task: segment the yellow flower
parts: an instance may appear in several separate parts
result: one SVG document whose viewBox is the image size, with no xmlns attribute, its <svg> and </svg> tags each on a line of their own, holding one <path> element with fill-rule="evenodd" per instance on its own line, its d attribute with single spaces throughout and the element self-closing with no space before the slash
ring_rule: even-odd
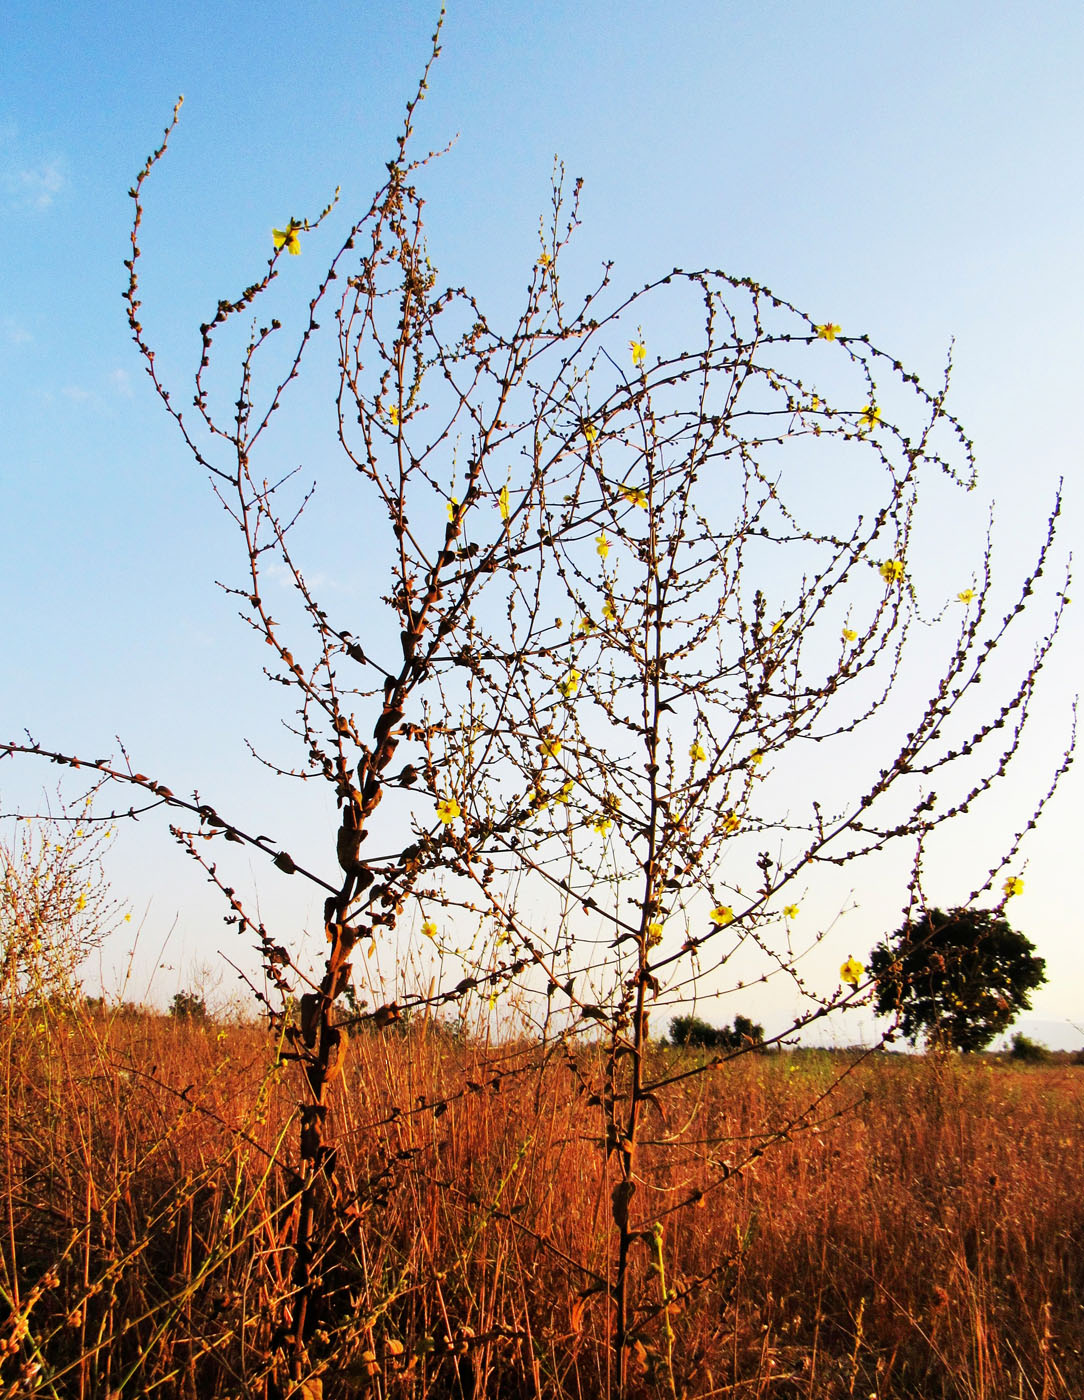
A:
<svg viewBox="0 0 1084 1400">
<path fill-rule="evenodd" d="M 543 251 L 536 265 L 543 269 L 548 269 L 552 264 L 552 257 L 547 251 Z"/>
<path fill-rule="evenodd" d="M 440 799 L 437 804 L 436 814 L 440 821 L 446 825 L 454 821 L 460 814 L 460 807 L 455 797 Z"/>
<path fill-rule="evenodd" d="M 436 924 L 432 920 L 426 919 L 421 926 L 421 933 L 426 937 L 432 939 L 436 938 L 438 931 Z"/>
<path fill-rule="evenodd" d="M 783 628 L 785 624 L 785 619 L 780 619 L 772 624 L 771 631 L 771 635 L 774 636 L 778 634 Z"/>
<path fill-rule="evenodd" d="M 722 826 L 724 830 L 727 834 L 731 834 L 739 828 L 740 824 L 740 817 L 732 811 L 724 815 Z"/>
<path fill-rule="evenodd" d="M 579 687 L 581 677 L 581 673 L 574 668 L 570 668 L 563 679 L 558 684 L 558 688 L 562 694 L 567 698 L 575 694 Z"/>
<path fill-rule="evenodd" d="M 612 600 L 607 598 L 603 605 L 602 611 L 604 618 L 611 622 L 616 622 L 617 618 L 616 611 Z"/>
<path fill-rule="evenodd" d="M 578 626 L 578 630 L 585 635 L 590 635 L 595 629 L 595 625 L 590 617 L 586 616 L 580 619 Z"/>
<path fill-rule="evenodd" d="M 594 423 L 586 421 L 583 425 L 583 433 L 586 440 L 589 444 L 594 442 L 597 438 L 598 434 L 598 430 Z"/>
<path fill-rule="evenodd" d="M 638 367 L 642 366 L 646 358 L 646 346 L 641 338 L 629 341 L 629 347 L 631 352 L 633 367 Z"/>
<path fill-rule="evenodd" d="M 387 410 L 387 415 L 392 425 L 398 427 L 400 420 L 399 409 L 394 405 L 390 405 Z"/>
<path fill-rule="evenodd" d="M 881 421 L 881 414 L 879 408 L 871 402 L 863 411 L 859 419 L 860 426 L 863 431 L 867 431 L 877 426 Z"/>
<path fill-rule="evenodd" d="M 845 641 L 852 642 L 856 640 L 858 635 L 856 631 L 850 628 L 844 628 L 842 631 L 842 636 Z"/>
<path fill-rule="evenodd" d="M 621 495 L 624 500 L 636 506 L 646 509 L 648 504 L 646 493 L 642 489 L 638 488 L 623 487 L 621 490 Z"/>
<path fill-rule="evenodd" d="M 728 925 L 734 918 L 734 914 L 732 908 L 724 905 L 716 906 L 711 912 L 710 917 L 712 923 L 720 927 Z"/>
<path fill-rule="evenodd" d="M 501 519 L 506 522 L 509 518 L 510 512 L 508 486 L 504 485 L 499 493 L 498 502 Z"/>
<path fill-rule="evenodd" d="M 799 913 L 799 906 L 793 904 L 789 904 L 783 908 L 784 917 L 788 919 L 792 919 L 797 917 Z"/>
<path fill-rule="evenodd" d="M 126 912 L 124 916 L 124 922 L 131 922 L 132 916 L 130 912 Z"/>
<path fill-rule="evenodd" d="M 958 593 L 957 597 L 960 602 L 966 605 L 972 602 L 975 595 L 973 589 L 967 588 Z"/>
<path fill-rule="evenodd" d="M 592 821 L 592 829 L 597 833 L 605 835 L 610 829 L 612 825 L 612 819 L 604 813 L 596 816 Z"/>
<path fill-rule="evenodd" d="M 699 742 L 694 742 L 690 748 L 689 754 L 694 763 L 706 760 L 707 756 L 706 752 Z"/>
<path fill-rule="evenodd" d="M 571 796 L 573 785 L 573 781 L 569 778 L 554 795 L 554 802 L 561 804 L 566 804 Z"/>
<path fill-rule="evenodd" d="M 596 538 L 596 551 L 601 559 L 605 560 L 611 548 L 610 542 L 604 532 Z"/>
<path fill-rule="evenodd" d="M 901 581 L 905 573 L 903 561 L 896 559 L 883 562 L 879 567 L 879 573 L 884 580 L 889 583 L 896 583 Z"/>
<path fill-rule="evenodd" d="M 816 326 L 816 333 L 818 338 L 831 342 L 835 340 L 841 329 L 840 325 L 829 322 Z"/>
<path fill-rule="evenodd" d="M 754 765 L 759 766 L 763 761 L 764 755 L 762 750 L 756 748 L 750 755 L 750 762 Z"/>
<path fill-rule="evenodd" d="M 843 963 L 840 969 L 840 977 L 842 982 L 854 986 L 858 985 L 865 971 L 864 966 L 851 955 L 847 961 Z"/>
<path fill-rule="evenodd" d="M 648 947 L 654 947 L 661 943 L 663 932 L 663 924 L 656 922 L 648 924 L 646 931 L 646 942 Z"/>
<path fill-rule="evenodd" d="M 449 500 L 447 507 L 448 518 L 450 522 L 455 523 L 457 519 L 459 508 L 459 501 L 454 497 Z"/>
<path fill-rule="evenodd" d="M 77 909 L 81 911 L 85 909 L 87 901 L 85 895 L 80 895 L 76 903 Z"/>
<path fill-rule="evenodd" d="M 555 757 L 560 753 L 563 747 L 562 741 L 555 738 L 545 739 L 540 745 L 540 751 L 544 754 Z"/>
<path fill-rule="evenodd" d="M 300 254 L 300 243 L 298 237 L 298 232 L 302 226 L 299 222 L 291 218 L 285 230 L 273 228 L 273 242 L 276 250 L 281 250 L 284 246 L 289 254 L 296 255 Z"/>
<path fill-rule="evenodd" d="M 1021 894 L 1024 888 L 1024 881 L 1019 877 L 1014 876 L 1008 878 L 1003 885 L 1004 892 L 1007 897 L 1011 897 Z"/>
</svg>

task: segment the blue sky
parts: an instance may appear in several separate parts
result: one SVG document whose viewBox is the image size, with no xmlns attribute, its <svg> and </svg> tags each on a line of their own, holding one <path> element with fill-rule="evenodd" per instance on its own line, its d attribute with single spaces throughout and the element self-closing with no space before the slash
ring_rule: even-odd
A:
<svg viewBox="0 0 1084 1400">
<path fill-rule="evenodd" d="M 452 3 L 440 58 L 418 124 L 418 145 L 455 146 L 425 174 L 430 247 L 445 279 L 470 285 L 488 306 L 513 305 L 533 261 L 555 153 L 585 184 L 578 264 L 588 270 L 613 257 L 617 284 L 630 288 L 673 266 L 712 266 L 754 276 L 820 318 L 863 330 L 933 381 L 954 339 L 953 407 L 976 442 L 982 480 L 971 504 L 980 534 L 992 498 L 999 566 L 1010 579 L 1034 551 L 1058 477 L 1066 477 L 1065 549 L 1081 534 L 1080 375 L 1084 10 L 1075 3 L 685 3 L 478 4 Z M 12 3 L 7 6 L 0 104 L 0 185 L 6 264 L 0 301 L 0 580 L 5 602 L 0 728 L 94 753 L 114 751 L 119 733 L 141 766 L 175 787 L 231 792 L 281 826 L 290 800 L 251 768 L 242 740 L 275 735 L 274 698 L 250 677 L 252 654 L 215 582 L 235 568 L 225 522 L 154 400 L 130 341 L 121 303 L 132 180 L 183 91 L 184 115 L 169 156 L 148 191 L 143 317 L 175 381 L 192 363 L 198 323 L 261 266 L 272 225 L 319 210 L 338 184 L 348 213 L 376 189 L 433 31 L 434 7 L 419 3 L 214 4 Z M 1084 1023 L 1077 887 L 1084 788 L 1071 775 L 1028 851 L 1027 887 L 1014 916 L 1047 958 L 1052 982 L 1036 999 L 1036 1016 Z M 162 995 L 215 953 L 217 910 L 168 844 L 143 824 L 120 837 L 112 877 L 145 926 L 136 959 L 145 982 L 170 928 Z M 1068 703 L 1079 682 L 1080 624 L 1073 612 L 1040 712 L 1042 741 L 1028 756 L 1019 801 L 1039 783 L 1068 727 Z M 862 889 L 828 956 L 866 949 L 877 934 L 874 896 Z M 3 765 L 0 806 L 30 801 L 53 774 Z M 957 549 L 957 525 L 949 522 L 930 548 Z"/>
</svg>

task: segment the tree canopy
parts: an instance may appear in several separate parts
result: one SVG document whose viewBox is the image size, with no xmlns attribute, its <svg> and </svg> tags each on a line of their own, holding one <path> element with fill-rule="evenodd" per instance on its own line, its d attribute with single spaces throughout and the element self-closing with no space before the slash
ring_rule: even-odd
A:
<svg viewBox="0 0 1084 1400">
<path fill-rule="evenodd" d="M 868 968 L 877 981 L 875 1008 L 880 1015 L 897 1015 L 902 1034 L 913 1043 L 925 1035 L 928 1043 L 967 1052 L 980 1049 L 1010 1025 L 1020 1011 L 1030 1008 L 1029 994 L 1045 981 L 1045 963 L 1026 936 L 1012 928 L 1000 910 L 954 908 L 945 912 L 932 907 L 918 920 L 907 922 L 872 950 Z"/>
</svg>

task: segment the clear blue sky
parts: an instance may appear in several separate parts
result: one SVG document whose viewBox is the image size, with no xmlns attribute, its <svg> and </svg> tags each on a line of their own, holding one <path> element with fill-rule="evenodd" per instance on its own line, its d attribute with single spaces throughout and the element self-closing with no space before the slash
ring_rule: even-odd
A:
<svg viewBox="0 0 1084 1400">
<path fill-rule="evenodd" d="M 993 498 L 1000 568 L 1018 574 L 1036 542 L 1058 477 L 1067 478 L 1066 548 L 1082 533 L 1081 444 L 1084 9 L 1077 0 L 880 3 L 505 3 L 452 2 L 440 61 L 418 124 L 419 145 L 457 144 L 425 177 L 431 249 L 445 279 L 470 285 L 489 306 L 516 296 L 533 261 L 555 152 L 585 184 L 580 255 L 586 267 L 614 257 L 618 285 L 631 287 L 672 266 L 716 266 L 758 278 L 819 318 L 862 330 L 934 380 L 955 337 L 952 405 L 975 440 L 982 477 L 973 504 L 980 531 Z M 251 772 L 242 740 L 275 735 L 275 697 L 248 678 L 253 655 L 213 581 L 234 571 L 231 535 L 151 394 L 128 336 L 121 299 L 132 180 L 183 91 L 183 123 L 148 195 L 144 320 L 176 381 L 190 367 L 197 325 L 261 265 L 272 223 L 318 211 L 338 184 L 349 212 L 377 187 L 426 52 L 436 10 L 426 3 L 88 3 L 12 0 L 5 9 L 0 106 L 0 198 L 6 240 L 0 312 L 0 576 L 5 603 L 0 728 L 98 754 L 114 750 L 119 733 L 139 765 L 176 788 L 235 794 L 275 833 L 288 826 L 290 797 Z M 1047 958 L 1052 982 L 1037 998 L 1035 1016 L 1084 1024 L 1078 877 L 1084 786 L 1072 776 L 1028 852 L 1027 888 L 1013 914 Z M 217 910 L 166 842 L 143 830 L 120 838 L 113 883 L 146 921 L 139 956 L 149 969 L 175 917 L 163 996 L 218 944 Z M 1081 624 L 1073 615 L 1043 702 L 1043 744 L 1029 755 L 1019 800 L 1039 782 L 1063 733 L 1080 671 Z M 825 964 L 875 941 L 877 898 L 860 889 Z M 0 807 L 30 801 L 54 773 L 6 764 L 0 772 Z M 938 547 L 956 548 L 955 526 Z"/>
</svg>

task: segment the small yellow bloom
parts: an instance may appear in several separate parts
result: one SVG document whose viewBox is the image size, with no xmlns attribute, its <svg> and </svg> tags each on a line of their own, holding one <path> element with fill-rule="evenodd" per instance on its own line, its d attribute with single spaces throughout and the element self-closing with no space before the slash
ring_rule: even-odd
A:
<svg viewBox="0 0 1084 1400">
<path fill-rule="evenodd" d="M 957 597 L 960 602 L 966 605 L 972 602 L 975 595 L 973 589 L 967 588 L 958 593 Z"/>
<path fill-rule="evenodd" d="M 859 419 L 860 426 L 863 431 L 867 431 L 877 426 L 881 421 L 881 414 L 879 408 L 871 402 L 863 411 Z"/>
<path fill-rule="evenodd" d="M 641 488 L 635 488 L 623 487 L 621 490 L 621 496 L 627 502 L 636 506 L 646 509 L 648 504 L 646 493 Z"/>
<path fill-rule="evenodd" d="M 436 938 L 438 931 L 436 924 L 432 920 L 426 919 L 421 926 L 421 933 L 426 937 L 432 939 Z"/>
<path fill-rule="evenodd" d="M 764 754 L 762 750 L 756 748 L 750 755 L 750 762 L 754 765 L 758 766 L 763 762 Z"/>
<path fill-rule="evenodd" d="M 783 628 L 785 624 L 785 619 L 779 619 L 771 625 L 771 635 L 774 636 L 778 634 Z"/>
<path fill-rule="evenodd" d="M 728 925 L 734 918 L 734 914 L 732 908 L 724 905 L 716 906 L 711 912 L 710 917 L 712 923 L 720 927 Z"/>
<path fill-rule="evenodd" d="M 631 352 L 633 365 L 638 368 L 643 365 L 646 358 L 646 346 L 641 338 L 629 341 L 629 347 Z"/>
<path fill-rule="evenodd" d="M 797 917 L 799 913 L 799 906 L 793 904 L 789 904 L 783 908 L 784 917 L 788 919 L 792 919 Z"/>
<path fill-rule="evenodd" d="M 578 630 L 585 635 L 590 635 L 595 629 L 595 625 L 593 621 L 590 617 L 586 616 L 580 619 L 578 626 Z"/>
<path fill-rule="evenodd" d="M 840 969 L 840 977 L 842 982 L 854 986 L 858 985 L 865 971 L 864 966 L 851 955 L 847 961 L 843 963 Z"/>
<path fill-rule="evenodd" d="M 724 815 L 722 826 L 724 830 L 727 834 L 732 834 L 739 828 L 741 819 L 735 812 L 731 811 Z"/>
<path fill-rule="evenodd" d="M 554 795 L 554 801 L 559 804 L 566 804 L 569 800 L 573 787 L 573 781 L 569 778 Z"/>
<path fill-rule="evenodd" d="M 707 757 L 706 752 L 703 747 L 699 742 L 694 742 L 690 748 L 689 754 L 694 763 L 705 761 Z"/>
<path fill-rule="evenodd" d="M 835 340 L 841 329 L 840 325 L 829 322 L 816 326 L 816 333 L 818 338 L 831 342 Z"/>
<path fill-rule="evenodd" d="M 298 221 L 291 219 L 285 230 L 273 228 L 273 242 L 276 250 L 281 250 L 284 246 L 289 254 L 297 256 L 300 252 L 300 242 L 298 238 L 298 232 L 302 226 Z"/>
<path fill-rule="evenodd" d="M 80 895 L 76 903 L 77 909 L 81 911 L 85 909 L 87 901 L 85 895 Z"/>
<path fill-rule="evenodd" d="M 589 444 L 594 442 L 597 438 L 598 434 L 598 430 L 594 423 L 586 421 L 583 425 L 583 433 L 586 440 Z"/>
<path fill-rule="evenodd" d="M 648 947 L 656 947 L 661 943 L 663 932 L 663 924 L 656 922 L 648 924 L 646 931 L 646 942 Z"/>
<path fill-rule="evenodd" d="M 896 559 L 883 562 L 879 567 L 879 573 L 884 580 L 889 583 L 896 583 L 901 581 L 905 571 L 903 561 Z"/>
<path fill-rule="evenodd" d="M 387 415 L 392 425 L 398 427 L 400 420 L 400 415 L 397 406 L 391 405 L 387 410 Z"/>
<path fill-rule="evenodd" d="M 508 521 L 510 514 L 509 494 L 507 484 L 501 488 L 498 499 L 499 510 L 502 521 Z"/>
<path fill-rule="evenodd" d="M 581 673 L 574 668 L 570 668 L 563 679 L 558 684 L 558 688 L 563 695 L 568 698 L 575 694 L 579 687 L 581 679 Z"/>
<path fill-rule="evenodd" d="M 130 912 L 126 912 L 124 916 L 124 922 L 131 922 L 132 916 Z"/>
<path fill-rule="evenodd" d="M 604 813 L 596 816 L 592 821 L 592 828 L 596 833 L 604 835 L 609 831 L 612 825 L 612 819 Z"/>
<path fill-rule="evenodd" d="M 845 641 L 852 642 L 856 640 L 858 635 L 856 631 L 850 628 L 844 628 L 842 631 L 842 636 Z"/>
<path fill-rule="evenodd" d="M 455 523 L 459 512 L 459 501 L 454 497 L 449 500 L 447 507 L 448 518 L 450 522 Z"/>
<path fill-rule="evenodd" d="M 817 411 L 820 407 L 820 400 L 818 395 L 812 394 L 810 399 L 809 408 L 812 411 Z"/>
<path fill-rule="evenodd" d="M 543 269 L 548 269 L 552 264 L 552 257 L 547 251 L 543 251 L 536 265 Z"/>
<path fill-rule="evenodd" d="M 1008 878 L 1003 885 L 1004 892 L 1007 897 L 1011 897 L 1021 894 L 1024 888 L 1024 881 L 1019 877 L 1014 876 Z"/>
<path fill-rule="evenodd" d="M 460 816 L 460 807 L 455 797 L 440 799 L 437 804 L 436 814 L 439 820 L 447 826 Z"/>
<path fill-rule="evenodd" d="M 605 560 L 610 550 L 611 544 L 603 531 L 596 539 L 596 551 L 601 559 Z"/>
<path fill-rule="evenodd" d="M 544 754 L 555 757 L 560 753 L 563 747 L 562 741 L 555 738 L 545 739 L 540 745 L 540 751 Z"/>
</svg>

